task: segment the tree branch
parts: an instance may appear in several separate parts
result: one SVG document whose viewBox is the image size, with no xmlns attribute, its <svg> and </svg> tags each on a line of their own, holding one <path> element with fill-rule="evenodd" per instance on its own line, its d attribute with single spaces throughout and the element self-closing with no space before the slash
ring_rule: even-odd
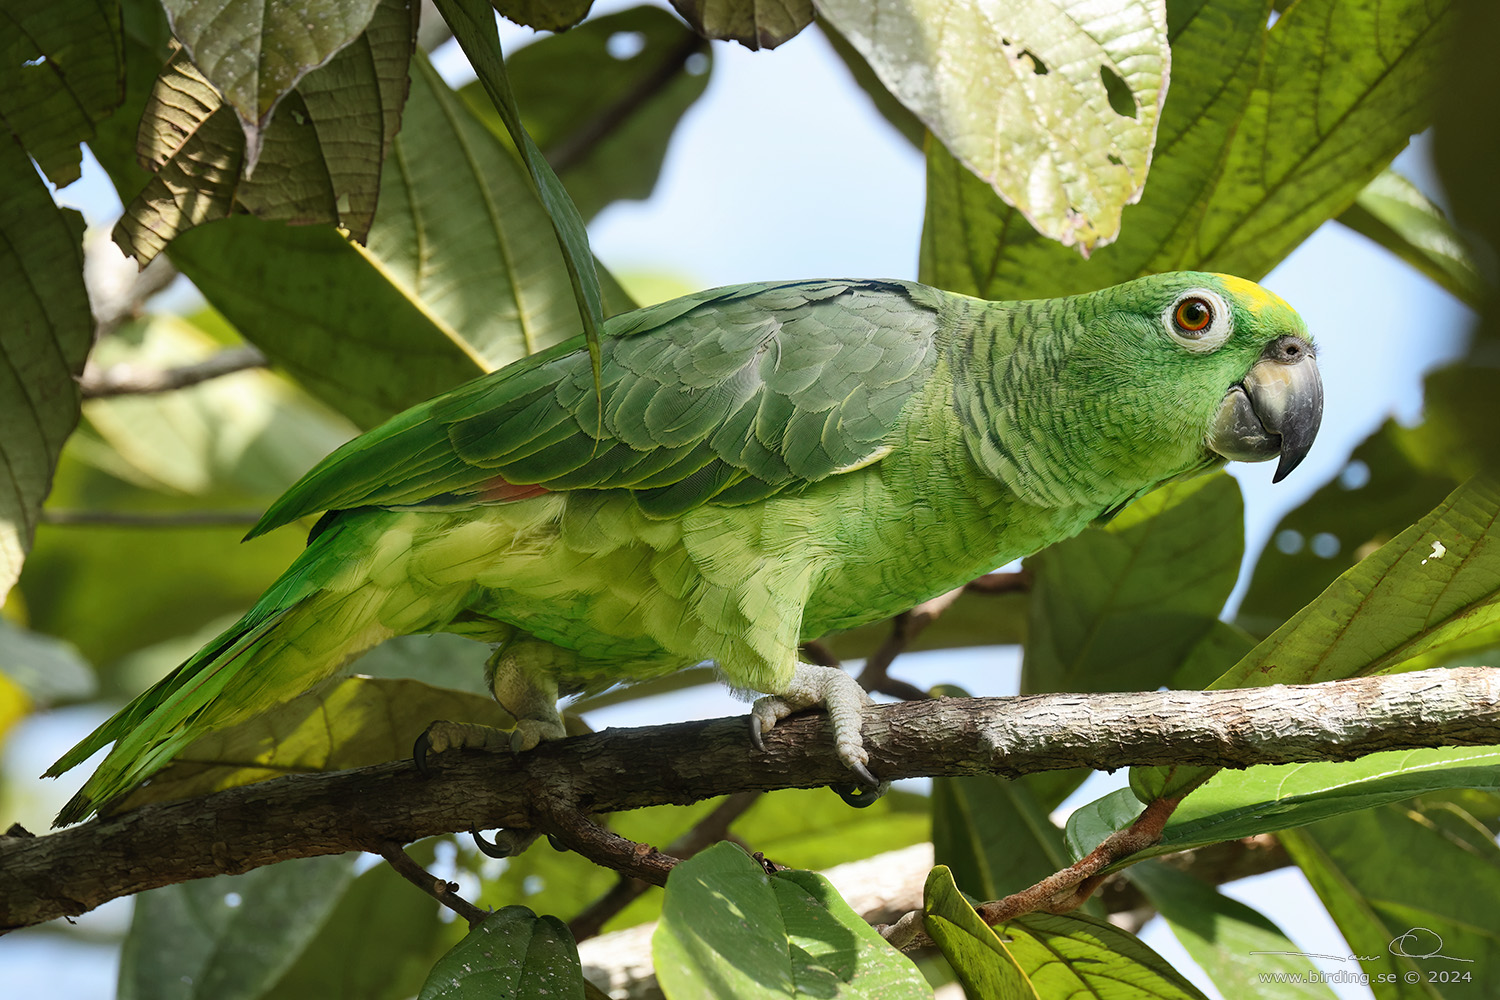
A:
<svg viewBox="0 0 1500 1000">
<path fill-rule="evenodd" d="M 742 791 L 821 786 L 847 780 L 820 714 L 813 713 L 778 724 L 762 752 L 751 751 L 744 717 L 613 731 L 548 743 L 526 753 L 455 751 L 430 758 L 434 776 L 425 781 L 408 760 L 339 772 L 285 776 L 192 800 L 154 804 L 42 837 L 0 836 L 0 930 L 87 911 L 112 898 L 167 884 L 253 868 L 285 859 L 360 850 L 381 853 L 381 846 L 469 828 L 545 829 L 555 822 L 537 804 L 565 801 L 590 814 L 691 801 Z M 1500 743 L 1500 669 L 1460 668 L 1296 686 L 1236 690 L 932 700 L 877 706 L 870 711 L 863 732 L 872 770 L 886 779 L 992 773 L 1008 776 L 1078 766 L 1102 769 L 1167 764 L 1245 767 L 1256 764 L 1348 759 L 1383 750 Z"/>
<path fill-rule="evenodd" d="M 132 394 L 155 394 L 183 388 L 248 369 L 266 367 L 269 362 L 265 355 L 253 346 L 245 345 L 220 351 L 197 363 L 166 369 L 145 368 L 140 366 L 122 364 L 103 369 L 88 364 L 79 379 L 82 396 L 86 399 Z"/>
</svg>

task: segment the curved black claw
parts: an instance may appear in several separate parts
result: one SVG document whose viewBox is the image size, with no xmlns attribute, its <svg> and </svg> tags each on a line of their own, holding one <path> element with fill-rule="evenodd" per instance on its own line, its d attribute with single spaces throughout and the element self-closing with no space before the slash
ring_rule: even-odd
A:
<svg viewBox="0 0 1500 1000">
<path fill-rule="evenodd" d="M 476 827 L 471 827 L 470 833 L 478 850 L 488 857 L 500 859 L 510 858 L 511 853 L 505 846 L 501 844 L 498 837 L 494 842 L 486 841 Z"/>
<path fill-rule="evenodd" d="M 489 857 L 503 859 L 517 856 L 527 849 L 539 836 L 538 832 L 530 830 L 504 829 L 498 830 L 494 842 L 486 841 L 476 828 L 471 827 L 470 832 L 479 851 Z"/>
<path fill-rule="evenodd" d="M 869 784 L 843 783 L 829 786 L 849 805 L 855 808 L 865 808 L 877 801 L 889 790 L 890 781 L 878 782 L 871 777 Z M 861 766 L 865 776 L 869 776 L 869 771 Z"/>
<path fill-rule="evenodd" d="M 414 741 L 412 753 L 413 762 L 419 774 L 424 778 L 430 777 L 432 772 L 427 763 L 427 756 L 431 749 L 431 743 L 426 729 Z"/>
<path fill-rule="evenodd" d="M 751 739 L 753 745 L 757 751 L 765 751 L 762 728 L 760 718 L 753 713 L 748 716 L 750 725 Z"/>
</svg>

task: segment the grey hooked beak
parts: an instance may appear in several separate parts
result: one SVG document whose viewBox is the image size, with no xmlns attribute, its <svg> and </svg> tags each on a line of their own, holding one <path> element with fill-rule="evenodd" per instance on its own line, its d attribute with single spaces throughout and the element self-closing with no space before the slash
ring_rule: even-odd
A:
<svg viewBox="0 0 1500 1000">
<path fill-rule="evenodd" d="M 1294 336 L 1282 336 L 1268 345 L 1242 382 L 1232 387 L 1223 399 L 1209 432 L 1207 444 L 1211 450 L 1229 460 L 1255 462 L 1281 456 L 1273 481 L 1278 483 L 1303 461 L 1313 442 L 1320 425 L 1323 403 L 1322 384 L 1311 345 Z"/>
</svg>

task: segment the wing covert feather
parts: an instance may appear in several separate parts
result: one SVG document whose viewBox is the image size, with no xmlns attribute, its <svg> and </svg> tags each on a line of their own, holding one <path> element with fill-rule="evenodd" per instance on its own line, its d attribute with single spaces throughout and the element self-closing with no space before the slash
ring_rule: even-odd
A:
<svg viewBox="0 0 1500 1000">
<path fill-rule="evenodd" d="M 563 489 L 632 489 L 646 512 L 663 517 L 706 503 L 745 504 L 867 463 L 881 456 L 905 406 L 924 386 L 935 362 L 942 293 L 907 282 L 816 281 L 719 288 L 615 317 L 606 324 L 601 356 L 602 428 L 591 367 L 581 337 L 536 354 L 410 409 L 334 452 L 277 500 L 247 538 L 315 512 L 366 506 L 464 505 L 485 502 L 496 483 Z"/>
</svg>

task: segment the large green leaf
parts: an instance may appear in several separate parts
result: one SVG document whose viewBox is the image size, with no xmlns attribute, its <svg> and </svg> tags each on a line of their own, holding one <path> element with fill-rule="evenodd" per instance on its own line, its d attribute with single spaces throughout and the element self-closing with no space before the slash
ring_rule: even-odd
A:
<svg viewBox="0 0 1500 1000">
<path fill-rule="evenodd" d="M 1318 893 L 1369 976 L 1390 976 L 1386 986 L 1375 985 L 1376 997 L 1486 998 L 1500 979 L 1500 937 L 1494 917 L 1494 900 L 1500 896 L 1500 854 L 1493 824 L 1485 825 L 1465 807 L 1471 803 L 1464 797 L 1425 796 L 1410 803 L 1398 803 L 1334 819 L 1282 836 L 1284 846 Z M 1481 806 L 1493 810 L 1494 796 L 1474 796 Z"/>
<path fill-rule="evenodd" d="M 1120 1000 L 1203 1000 L 1203 994 L 1132 934 L 1105 921 L 1074 914 L 1031 913 L 995 928 L 987 927 L 958 891 L 948 870 L 940 865 L 929 874 L 925 891 L 926 928 L 972 996 L 1010 1000 L 1050 1000 L 1055 997 L 1096 997 Z"/>
<path fill-rule="evenodd" d="M 788 871 L 770 875 L 740 847 L 721 842 L 675 867 L 667 880 L 661 920 L 653 936 L 653 956 L 661 989 L 672 1000 L 710 996 L 726 998 L 779 998 L 788 996 L 914 998 L 932 995 L 913 963 L 891 947 L 842 900 L 823 877 L 810 872 Z"/>
<path fill-rule="evenodd" d="M 1168 681 L 1213 626 L 1236 580 L 1243 552 L 1243 509 L 1238 485 L 1224 473 L 1168 485 L 1137 501 L 1109 523 L 1051 547 L 1026 561 L 1035 576 L 1029 607 L 1030 619 L 1022 682 L 1023 691 L 1132 690 L 1155 687 Z"/>
<path fill-rule="evenodd" d="M 1327 984 L 1304 980 L 1310 961 L 1298 954 L 1295 944 L 1265 916 L 1191 876 L 1154 860 L 1128 868 L 1128 876 L 1162 917 L 1196 963 L 1203 968 L 1225 996 L 1240 995 L 1248 984 L 1255 984 L 1254 995 L 1261 1000 L 1308 1000 L 1313 997 L 1333 998 L 1335 994 Z"/>
<path fill-rule="evenodd" d="M 1500 486 L 1477 477 L 1455 490 L 1433 511 L 1339 577 L 1324 593 L 1292 618 L 1212 685 L 1219 689 L 1281 683 L 1311 683 L 1338 678 L 1420 668 L 1493 642 L 1500 627 L 1500 535 L 1494 528 L 1500 513 Z"/>
<path fill-rule="evenodd" d="M 669 140 L 680 118 L 707 88 L 711 64 L 708 44 L 662 9 L 644 6 L 593 19 L 571 32 L 543 38 L 516 51 L 505 63 L 525 127 L 561 178 L 585 220 L 616 199 L 646 199 L 654 188 Z M 504 127 L 477 81 L 460 90 L 473 108 L 504 134 Z"/>
<path fill-rule="evenodd" d="M 1273 531 L 1271 542 L 1256 562 L 1250 586 L 1238 610 L 1235 622 L 1258 636 L 1266 636 L 1318 596 L 1335 578 L 1421 517 L 1455 488 L 1456 478 L 1424 466 L 1413 434 L 1391 419 L 1356 449 L 1342 472 L 1301 505 L 1284 516 Z"/>
<path fill-rule="evenodd" d="M 1303 0 L 1291 6 L 1268 28 L 1269 0 L 1173 0 L 1168 6 L 1173 78 L 1158 136 L 1149 185 L 1139 205 L 1125 211 L 1122 237 L 1086 263 L 1039 236 L 936 144 L 929 148 L 929 194 L 920 273 L 927 282 L 988 298 L 1046 297 L 1102 287 L 1145 273 L 1193 267 L 1260 278 L 1323 221 L 1346 209 L 1363 188 L 1429 119 L 1437 67 L 1445 57 L 1449 4 L 1399 0 L 1371 7 L 1328 0 Z"/>
<path fill-rule="evenodd" d="M 502 16 L 519 24 L 531 27 L 540 31 L 561 32 L 575 25 L 587 15 L 594 0 L 491 0 L 495 7 Z"/>
<path fill-rule="evenodd" d="M 242 874 L 171 885 L 139 895 L 120 959 L 119 1000 L 248 1000 L 262 996 L 295 961 L 333 912 L 342 894 L 353 878 L 354 854 L 292 860 Z"/>
<path fill-rule="evenodd" d="M 1124 206 L 1141 198 L 1166 89 L 1169 61 L 1165 0 L 1135 0 L 1103 6 L 1084 0 L 1018 0 L 998 8 L 943 0 L 820 0 L 819 11 L 864 58 L 887 88 L 931 130 L 957 160 L 989 185 L 1044 235 L 1087 253 L 1116 239 Z"/>
<path fill-rule="evenodd" d="M 20 1 L 0 4 L 0 119 L 57 187 L 67 186 L 80 177 L 80 142 L 92 137 L 96 123 L 122 102 L 124 90 L 120 8 L 118 0 L 51 0 L 45 4 Z"/>
<path fill-rule="evenodd" d="M 775 48 L 800 32 L 814 17 L 813 0 L 672 0 L 672 5 L 697 32 L 705 38 L 734 40 L 752 50 Z"/>
<path fill-rule="evenodd" d="M 294 228 L 238 217 L 185 234 L 173 247 L 173 260 L 236 327 L 315 394 L 365 427 L 481 373 L 576 334 L 580 330 L 566 272 L 549 222 L 515 158 L 420 57 L 412 62 L 411 92 L 382 182 L 380 205 L 364 251 L 322 228 Z"/>
<path fill-rule="evenodd" d="M 488 1000 L 505 997 L 547 997 L 562 1000 L 584 1000 L 584 982 L 575 944 L 566 927 L 554 917 L 537 915 L 524 906 L 508 906 L 488 916 L 436 963 L 418 995 L 418 1000 Z"/>
<path fill-rule="evenodd" d="M 128 810 L 150 802 L 185 799 L 287 774 L 341 770 L 410 757 L 415 740 L 435 719 L 476 723 L 502 729 L 514 721 L 491 697 L 433 687 L 416 680 L 389 680 L 355 676 L 329 680 L 240 724 L 204 735 L 178 753 L 167 767 L 121 802 L 120 809 Z M 482 662 L 472 664 L 477 674 Z"/>
<path fill-rule="evenodd" d="M 1287 829 L 1405 799 L 1424 792 L 1466 788 L 1500 791 L 1500 747 L 1452 747 L 1370 754 L 1355 761 L 1256 766 L 1242 771 L 1220 771 L 1185 799 L 1165 825 L 1160 841 L 1134 859 Z M 1067 842 L 1075 858 L 1085 856 L 1109 834 L 1129 825 L 1141 811 L 1140 800 L 1128 789 L 1121 789 L 1075 811 L 1067 821 Z"/>
<path fill-rule="evenodd" d="M 58 209 L 18 142 L 0 136 L 0 287 L 4 287 L 4 320 L 0 324 L 0 472 L 0 603 L 17 579 L 32 543 L 41 505 L 48 494 L 62 446 L 78 420 L 80 401 L 76 382 L 93 336 L 93 323 L 82 273 L 82 218 L 75 211 Z"/>
<path fill-rule="evenodd" d="M 183 231 L 229 215 L 237 205 L 262 218 L 295 223 L 338 222 L 357 240 L 364 239 L 373 218 L 383 159 L 400 124 L 406 89 L 406 70 L 414 42 L 414 10 L 403 0 L 381 0 L 367 30 L 284 97 L 285 111 L 259 133 L 252 150 L 234 113 L 205 74 L 179 51 L 162 70 L 141 119 L 137 154 L 156 174 L 130 202 L 115 231 L 117 243 L 143 266 Z"/>
<path fill-rule="evenodd" d="M 278 103 L 295 88 L 304 75 L 322 65 L 357 38 L 371 21 L 379 0 L 283 0 L 277 4 L 261 0 L 162 0 L 177 38 L 182 42 L 195 65 L 235 111 L 248 138 L 247 160 L 254 165 L 259 155 L 260 133 L 269 123 Z"/>
</svg>

